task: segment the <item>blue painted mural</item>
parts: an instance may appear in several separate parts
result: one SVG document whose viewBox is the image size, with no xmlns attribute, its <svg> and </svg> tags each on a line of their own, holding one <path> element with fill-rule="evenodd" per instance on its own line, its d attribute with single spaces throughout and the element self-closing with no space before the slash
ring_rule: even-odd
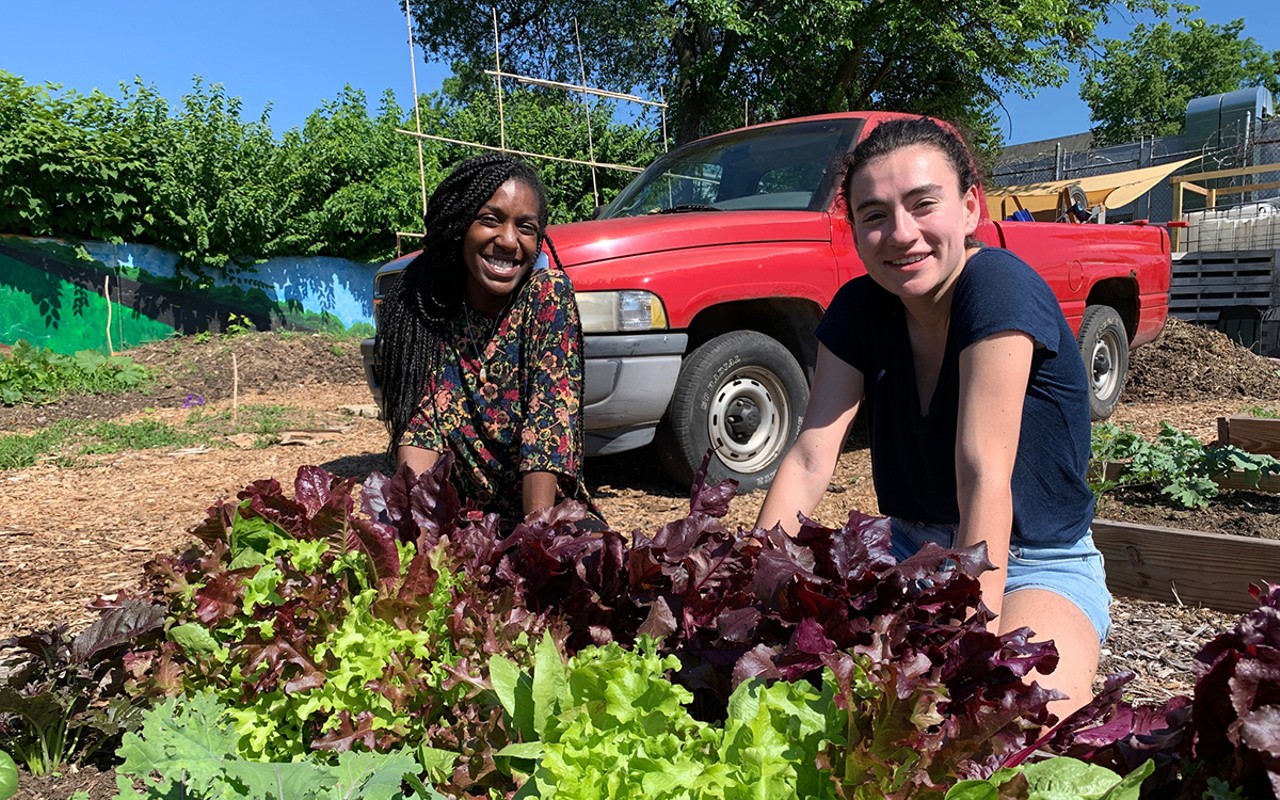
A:
<svg viewBox="0 0 1280 800">
<path fill-rule="evenodd" d="M 262 288 L 271 300 L 280 304 L 298 304 L 306 312 L 331 315 L 347 327 L 359 323 L 372 324 L 372 302 L 373 276 L 379 264 L 371 264 L 330 257 L 282 257 L 267 260 L 254 266 L 248 276 L 231 279 L 219 276 L 214 286 L 233 286 L 247 290 Z M 86 242 L 83 247 L 96 260 L 107 266 L 138 269 L 157 277 L 176 278 L 179 256 L 149 245 Z"/>
<path fill-rule="evenodd" d="M 331 330 L 371 329 L 373 277 L 378 265 L 327 257 L 273 258 L 230 277 L 219 277 L 212 286 L 196 287 L 178 275 L 179 256 L 149 245 L 96 242 L 73 243 L 44 239 L 0 237 L 0 309 L 0 343 L 11 344 L 20 339 L 61 352 L 112 347 L 121 349 L 173 335 L 222 330 L 234 320 L 265 330 L 276 328 Z"/>
</svg>

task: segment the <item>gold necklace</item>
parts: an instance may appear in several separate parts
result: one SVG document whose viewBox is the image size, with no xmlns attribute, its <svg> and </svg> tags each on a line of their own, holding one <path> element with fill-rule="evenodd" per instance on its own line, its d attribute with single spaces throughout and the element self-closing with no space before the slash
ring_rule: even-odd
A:
<svg viewBox="0 0 1280 800">
<path fill-rule="evenodd" d="M 480 367 L 478 375 L 481 383 L 487 383 L 487 370 L 480 351 L 476 346 L 475 335 L 475 330 L 476 326 L 473 321 L 470 314 L 469 306 L 464 302 L 463 308 L 468 327 L 468 337 L 472 353 Z M 492 337 L 493 332 L 491 328 L 485 340 L 485 344 L 487 348 L 488 339 Z"/>
</svg>

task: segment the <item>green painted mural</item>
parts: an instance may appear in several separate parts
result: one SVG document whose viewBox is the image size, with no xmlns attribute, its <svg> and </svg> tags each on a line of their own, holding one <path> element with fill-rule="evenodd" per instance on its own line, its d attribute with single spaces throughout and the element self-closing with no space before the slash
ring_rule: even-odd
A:
<svg viewBox="0 0 1280 800">
<path fill-rule="evenodd" d="M 55 241 L 0 236 L 0 343 L 11 345 L 21 340 L 65 354 L 87 349 L 119 351 L 179 334 L 222 331 L 233 322 L 264 330 L 283 328 L 314 330 L 370 330 L 373 265 L 334 259 L 278 259 L 264 264 L 239 283 L 199 287 L 174 276 L 170 254 L 146 246 L 91 243 L 79 247 Z"/>
<path fill-rule="evenodd" d="M 176 330 L 172 325 L 150 318 L 114 299 L 108 301 L 106 291 L 117 297 L 120 290 L 119 281 L 112 272 L 96 262 L 77 260 L 73 251 L 61 254 L 80 274 L 73 276 L 59 274 L 67 271 L 32 268 L 31 261 L 43 258 L 34 251 L 0 246 L 0 306 L 0 342 L 11 345 L 21 339 L 61 353 L 71 354 L 87 348 L 107 352 L 111 349 L 120 350 L 172 336 Z"/>
</svg>

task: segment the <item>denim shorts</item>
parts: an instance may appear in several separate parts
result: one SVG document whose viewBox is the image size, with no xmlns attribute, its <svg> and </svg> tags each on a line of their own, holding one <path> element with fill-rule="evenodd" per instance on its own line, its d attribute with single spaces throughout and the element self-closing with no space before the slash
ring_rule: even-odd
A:
<svg viewBox="0 0 1280 800">
<path fill-rule="evenodd" d="M 1062 596 L 1080 609 L 1094 626 L 1100 642 L 1104 641 L 1111 627 L 1109 610 L 1111 596 L 1106 586 L 1103 557 L 1095 545 L 1090 531 L 1077 542 L 1070 544 L 1035 544 L 1017 539 L 1010 542 L 1005 595 L 1024 589 L 1042 589 Z M 899 562 L 917 552 L 926 542 L 931 541 L 945 548 L 954 548 L 957 526 L 914 522 L 891 518 L 891 553 Z"/>
</svg>

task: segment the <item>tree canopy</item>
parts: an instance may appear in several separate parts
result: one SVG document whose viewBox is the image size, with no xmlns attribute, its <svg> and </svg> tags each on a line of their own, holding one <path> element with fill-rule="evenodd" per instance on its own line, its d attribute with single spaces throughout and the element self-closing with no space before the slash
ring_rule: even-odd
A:
<svg viewBox="0 0 1280 800">
<path fill-rule="evenodd" d="M 1152 25 L 1138 24 L 1127 40 L 1104 39 L 1101 55 L 1086 66 L 1079 94 L 1089 107 L 1095 141 L 1101 145 L 1132 141 L 1143 135 L 1170 135 L 1182 132 L 1188 103 L 1192 99 L 1260 85 L 1280 95 L 1280 50 L 1268 51 L 1252 37 L 1243 35 L 1246 21 L 1242 18 L 1223 24 L 1211 24 L 1202 19 L 1183 17 L 1177 27 L 1166 20 Z"/>
<path fill-rule="evenodd" d="M 243 119 L 239 99 L 229 96 L 222 85 L 197 80 L 176 108 L 139 80 L 119 100 L 98 91 L 84 96 L 54 84 L 32 85 L 0 69 L 0 233 L 155 244 L 183 256 L 183 270 L 197 279 L 218 270 L 234 273 L 265 257 L 291 255 L 330 255 L 368 261 L 387 259 L 394 251 L 396 231 L 421 231 L 422 203 L 415 141 L 396 129 L 413 129 L 413 117 L 387 92 L 372 112 L 363 92 L 349 88 L 311 114 L 301 128 L 275 136 L 267 118 Z M 590 147 L 582 104 L 560 92 L 525 90 L 507 94 L 504 111 L 508 147 L 585 160 L 592 151 L 599 161 L 645 165 L 661 151 L 657 135 L 642 127 L 614 122 L 604 108 L 594 109 Z M 593 183 L 589 167 L 540 160 L 536 164 L 548 187 L 551 219 L 557 223 L 590 217 L 597 187 L 601 202 L 612 198 L 632 176 L 625 172 L 601 170 Z M 461 140 L 498 143 L 498 117 L 491 95 L 461 100 L 458 81 L 449 81 L 443 89 L 420 98 L 425 129 Z M 423 145 L 423 166 L 429 191 L 452 166 L 478 149 L 429 140 Z"/>
<path fill-rule="evenodd" d="M 1065 83 L 1069 64 L 1079 59 L 1116 2 L 1107 0 L 812 0 L 495 0 L 502 70 L 576 83 L 584 67 L 590 83 L 617 91 L 643 90 L 665 97 L 671 106 L 671 129 L 678 142 L 753 121 L 848 110 L 881 109 L 934 114 L 990 137 L 1001 97 L 1008 93 L 1029 96 L 1038 88 Z M 410 0 L 417 42 L 427 51 L 450 60 L 458 74 L 480 86 L 481 70 L 493 68 L 495 39 L 490 11 L 467 0 Z M 1168 10 L 1162 0 L 1125 0 L 1123 7 Z"/>
</svg>

